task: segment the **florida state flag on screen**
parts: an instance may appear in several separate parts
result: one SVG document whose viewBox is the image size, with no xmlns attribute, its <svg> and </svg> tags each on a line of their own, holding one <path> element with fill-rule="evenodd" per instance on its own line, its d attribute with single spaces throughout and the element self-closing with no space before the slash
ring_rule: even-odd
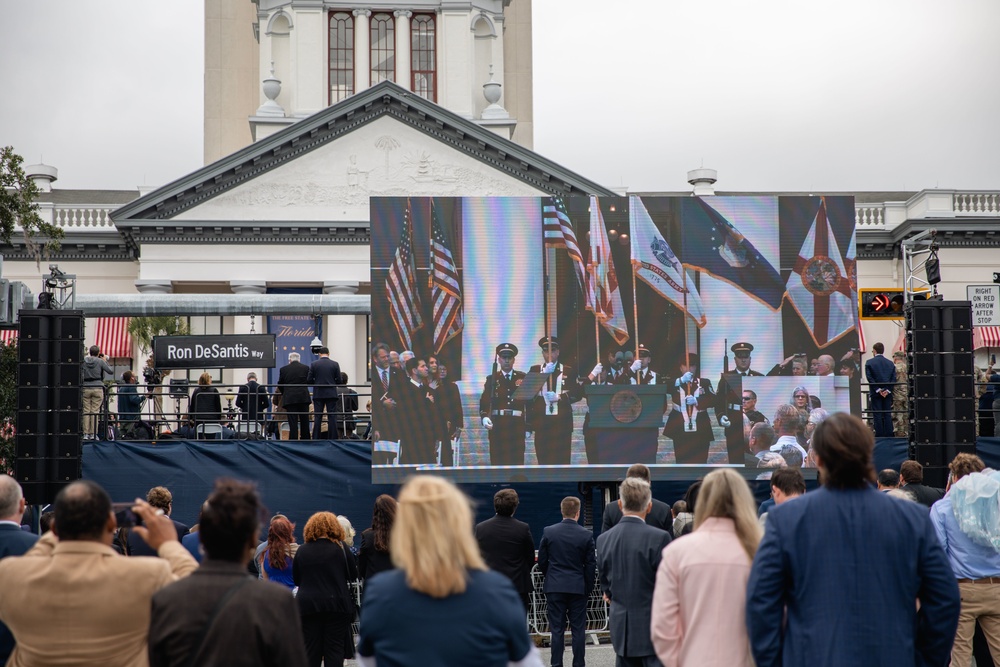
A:
<svg viewBox="0 0 1000 667">
<path fill-rule="evenodd" d="M 590 196 L 590 242 L 591 246 L 589 271 L 590 277 L 589 300 L 587 306 L 620 346 L 629 339 L 622 301 L 606 228 L 597 197 Z"/>
<path fill-rule="evenodd" d="M 855 328 L 857 314 L 850 281 L 844 260 L 828 221 L 825 198 L 821 198 L 821 202 L 809 232 L 801 248 L 793 270 L 788 279 L 787 292 L 791 303 L 811 332 L 815 342 L 820 347 L 824 347 Z"/>
</svg>

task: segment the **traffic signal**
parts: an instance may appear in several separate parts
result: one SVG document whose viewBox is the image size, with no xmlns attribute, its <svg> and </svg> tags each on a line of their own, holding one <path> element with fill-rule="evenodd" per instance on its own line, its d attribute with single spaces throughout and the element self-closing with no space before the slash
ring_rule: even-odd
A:
<svg viewBox="0 0 1000 667">
<path fill-rule="evenodd" d="M 903 311 L 904 297 L 902 289 L 860 289 L 859 293 L 860 307 L 860 318 L 865 319 L 903 319 L 904 315 Z"/>
</svg>

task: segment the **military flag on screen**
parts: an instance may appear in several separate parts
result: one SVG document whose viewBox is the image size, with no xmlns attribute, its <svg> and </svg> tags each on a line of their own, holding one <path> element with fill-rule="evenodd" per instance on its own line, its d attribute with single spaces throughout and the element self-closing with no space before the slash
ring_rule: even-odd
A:
<svg viewBox="0 0 1000 667">
<path fill-rule="evenodd" d="M 650 216 L 640 197 L 631 195 L 629 209 L 632 265 L 637 277 L 641 279 L 661 295 L 688 314 L 699 327 L 704 327 L 707 321 L 703 305 L 698 292 L 692 282 L 688 282 L 685 269 Z"/>
<path fill-rule="evenodd" d="M 785 286 L 778 271 L 733 224 L 700 197 L 694 197 L 681 200 L 682 220 L 682 256 L 684 266 L 705 272 L 716 278 L 727 282 L 776 311 L 780 308 L 785 291 Z"/>
<path fill-rule="evenodd" d="M 587 309 L 592 311 L 597 319 L 614 338 L 617 344 L 621 345 L 629 339 L 623 305 L 607 232 L 597 197 L 590 196 L 590 263 L 588 269 L 590 276 Z"/>
</svg>

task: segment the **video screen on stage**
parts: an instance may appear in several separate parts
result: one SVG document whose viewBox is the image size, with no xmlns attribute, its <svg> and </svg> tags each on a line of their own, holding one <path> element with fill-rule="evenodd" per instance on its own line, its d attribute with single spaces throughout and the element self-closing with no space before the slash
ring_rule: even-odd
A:
<svg viewBox="0 0 1000 667">
<path fill-rule="evenodd" d="M 461 482 L 615 480 L 633 463 L 647 463 L 655 479 L 699 476 L 713 466 L 735 466 L 752 478 L 784 465 L 811 467 L 809 443 L 814 425 L 834 411 L 860 412 L 861 359 L 858 330 L 854 202 L 852 197 L 760 196 L 722 197 L 383 197 L 371 199 L 371 343 L 373 482 L 397 482 L 415 471 L 433 470 Z"/>
</svg>

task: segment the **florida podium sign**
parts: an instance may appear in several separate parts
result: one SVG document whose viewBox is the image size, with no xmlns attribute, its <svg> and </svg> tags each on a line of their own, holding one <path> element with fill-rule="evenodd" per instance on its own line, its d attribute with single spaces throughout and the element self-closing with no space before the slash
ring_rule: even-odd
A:
<svg viewBox="0 0 1000 667">
<path fill-rule="evenodd" d="M 154 367 L 159 370 L 197 368 L 272 368 L 276 366 L 276 336 L 272 334 L 249 335 L 158 336 L 153 339 Z"/>
</svg>

